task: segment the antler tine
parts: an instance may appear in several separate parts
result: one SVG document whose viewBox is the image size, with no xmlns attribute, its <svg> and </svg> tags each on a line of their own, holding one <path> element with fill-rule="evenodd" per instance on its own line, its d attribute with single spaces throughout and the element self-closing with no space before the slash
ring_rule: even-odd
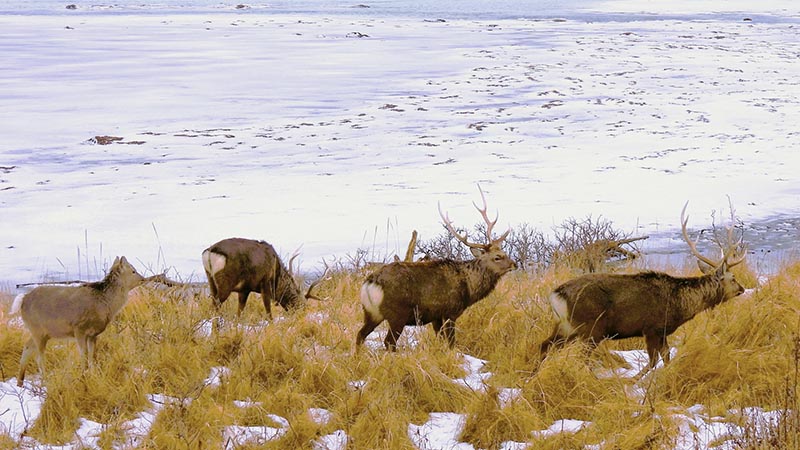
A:
<svg viewBox="0 0 800 450">
<path fill-rule="evenodd" d="M 466 235 L 463 236 L 458 233 L 452 225 L 452 223 L 447 214 L 442 212 L 440 203 L 438 203 L 438 209 L 445 226 L 450 233 L 459 241 L 471 248 L 485 248 L 485 246 L 481 244 L 477 244 L 468 242 Z"/>
<path fill-rule="evenodd" d="M 479 184 L 478 187 L 483 203 L 483 209 L 479 208 L 473 201 L 473 204 L 483 217 L 487 225 L 486 233 L 487 239 L 490 243 L 489 246 L 499 245 L 503 241 L 504 241 L 511 231 L 511 227 L 507 230 L 497 239 L 492 239 L 492 231 L 499 218 L 499 212 L 497 213 L 494 221 L 489 220 L 487 212 L 488 208 L 484 193 Z"/>
<path fill-rule="evenodd" d="M 699 260 L 707 264 L 712 267 L 717 268 L 723 263 L 721 262 L 716 262 L 704 256 L 698 251 L 696 247 L 697 241 L 693 241 L 690 239 L 686 228 L 688 223 L 688 218 L 685 217 L 685 212 L 688 205 L 688 200 L 684 206 L 681 213 L 682 233 L 684 239 L 689 247 L 692 254 Z M 698 238 L 699 241 L 699 235 Z"/>
<path fill-rule="evenodd" d="M 301 248 L 302 248 L 302 243 L 295 251 L 292 255 L 289 260 L 288 269 L 289 274 L 293 276 L 294 276 L 293 263 L 295 259 L 299 256 Z"/>
<path fill-rule="evenodd" d="M 322 280 L 324 280 L 330 268 L 330 267 L 323 257 L 322 261 L 325 267 L 323 272 L 321 276 L 315 281 L 310 284 L 308 289 L 304 297 L 307 299 L 322 300 L 318 297 L 313 295 L 312 292 L 313 288 L 317 286 Z"/>
<path fill-rule="evenodd" d="M 478 183 L 478 187 L 482 200 L 483 208 L 478 207 L 478 206 L 474 201 L 473 204 L 475 207 L 481 214 L 483 218 L 487 225 L 486 234 L 487 240 L 493 243 L 492 236 L 492 231 L 497 222 L 499 218 L 499 212 L 498 212 L 494 221 L 491 221 L 488 216 L 488 208 L 484 193 L 482 189 Z"/>
<path fill-rule="evenodd" d="M 727 251 L 723 250 L 724 260 L 729 268 L 739 264 L 745 260 L 747 252 L 746 251 L 746 247 L 743 243 L 743 234 L 739 239 L 735 239 L 734 233 L 736 220 L 735 213 L 732 203 L 729 196 L 729 207 L 731 215 L 731 224 L 727 228 Z M 737 257 L 732 261 L 728 261 L 729 257 L 736 255 L 738 250 L 741 250 L 741 255 Z"/>
</svg>

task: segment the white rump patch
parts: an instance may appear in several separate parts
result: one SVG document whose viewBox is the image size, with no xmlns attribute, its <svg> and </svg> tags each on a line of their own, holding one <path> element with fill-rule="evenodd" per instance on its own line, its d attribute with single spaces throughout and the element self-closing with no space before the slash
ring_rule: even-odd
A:
<svg viewBox="0 0 800 450">
<path fill-rule="evenodd" d="M 14 315 L 18 313 L 20 311 L 23 299 L 25 295 L 26 294 L 20 294 L 16 296 L 14 300 L 10 311 L 10 315 Z"/>
<path fill-rule="evenodd" d="M 549 300 L 553 311 L 556 316 L 559 323 L 559 328 L 562 336 L 570 336 L 576 333 L 576 329 L 569 321 L 569 313 L 567 301 L 555 292 L 550 295 Z"/>
<path fill-rule="evenodd" d="M 363 283 L 361 290 L 361 303 L 368 314 L 375 320 L 382 318 L 380 311 L 380 306 L 383 300 L 383 291 L 381 286 L 373 283 Z"/>
<path fill-rule="evenodd" d="M 225 267 L 226 261 L 226 256 L 221 254 L 212 252 L 208 250 L 203 252 L 202 257 L 204 269 L 213 276 L 214 275 Z"/>
</svg>

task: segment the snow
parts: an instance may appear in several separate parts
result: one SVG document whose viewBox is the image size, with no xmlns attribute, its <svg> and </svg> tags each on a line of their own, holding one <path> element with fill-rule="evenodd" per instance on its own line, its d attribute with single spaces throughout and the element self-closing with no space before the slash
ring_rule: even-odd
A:
<svg viewBox="0 0 800 450">
<path fill-rule="evenodd" d="M 311 447 L 315 450 L 346 450 L 349 438 L 344 430 L 337 430 L 332 433 L 321 437 L 315 441 Z"/>
<path fill-rule="evenodd" d="M 464 426 L 466 420 L 466 416 L 462 414 L 450 413 L 440 412 L 442 413 L 431 413 L 427 422 L 422 425 L 409 424 L 408 429 L 408 436 L 417 448 L 425 450 L 441 449 L 454 450 L 471 450 L 475 448 L 472 445 L 458 442 L 457 438 Z"/>
<path fill-rule="evenodd" d="M 556 421 L 549 427 L 545 430 L 537 431 L 532 431 L 532 436 L 540 438 L 547 437 L 555 434 L 564 433 L 576 433 L 591 423 L 589 422 L 571 419 L 562 419 L 557 421 Z"/>
</svg>

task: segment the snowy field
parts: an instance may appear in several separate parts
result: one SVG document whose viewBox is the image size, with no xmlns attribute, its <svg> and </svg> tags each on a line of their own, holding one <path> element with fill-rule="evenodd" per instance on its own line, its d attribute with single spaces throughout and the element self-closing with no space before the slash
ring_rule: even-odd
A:
<svg viewBox="0 0 800 450">
<path fill-rule="evenodd" d="M 126 255 L 144 271 L 170 268 L 182 278 L 201 279 L 200 252 L 220 238 L 236 236 L 266 239 L 286 255 L 302 244 L 305 270 L 365 246 L 381 256 L 404 248 L 412 228 L 428 238 L 442 231 L 436 205 L 439 201 L 457 225 L 470 226 L 480 220 L 471 205 L 479 182 L 504 226 L 527 222 L 544 231 L 570 217 L 604 216 L 626 231 L 662 236 L 647 243 L 655 248 L 671 245 L 681 208 L 688 199 L 693 229 L 710 225 L 710 212 L 727 206 L 728 195 L 747 224 L 797 218 L 800 204 L 797 149 L 800 142 L 800 78 L 797 74 L 799 9 L 768 2 L 749 12 L 743 2 L 715 2 L 697 19 L 673 19 L 675 13 L 700 14 L 698 2 L 677 2 L 641 20 L 652 2 L 612 2 L 598 7 L 631 14 L 632 20 L 523 19 L 493 20 L 330 14 L 286 15 L 253 8 L 240 13 L 232 6 L 190 14 L 90 7 L 50 14 L 0 14 L 0 134 L 0 279 L 10 283 L 55 278 L 97 278 L 115 255 Z M 798 230 L 789 223 L 780 234 L 794 249 Z M 92 143 L 94 135 L 122 137 L 108 146 Z"/>
</svg>

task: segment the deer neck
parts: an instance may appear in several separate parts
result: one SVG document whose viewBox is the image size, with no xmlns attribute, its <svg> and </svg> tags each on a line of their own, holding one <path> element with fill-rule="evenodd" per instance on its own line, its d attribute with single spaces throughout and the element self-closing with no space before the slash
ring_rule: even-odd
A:
<svg viewBox="0 0 800 450">
<path fill-rule="evenodd" d="M 127 301 L 128 293 L 132 288 L 134 286 L 129 286 L 124 283 L 117 274 L 111 273 L 103 280 L 101 282 L 99 297 L 104 304 L 108 307 L 110 315 L 113 317 L 120 311 Z"/>
<path fill-rule="evenodd" d="M 679 297 L 681 301 L 681 309 L 685 320 L 689 320 L 697 314 L 707 309 L 709 309 L 724 301 L 724 297 L 720 283 L 712 276 L 708 276 L 686 279 L 679 290 Z"/>
<path fill-rule="evenodd" d="M 466 263 L 466 276 L 469 293 L 469 303 L 470 305 L 484 298 L 490 294 L 499 280 L 500 275 L 489 270 L 477 260 L 473 260 Z"/>
</svg>

